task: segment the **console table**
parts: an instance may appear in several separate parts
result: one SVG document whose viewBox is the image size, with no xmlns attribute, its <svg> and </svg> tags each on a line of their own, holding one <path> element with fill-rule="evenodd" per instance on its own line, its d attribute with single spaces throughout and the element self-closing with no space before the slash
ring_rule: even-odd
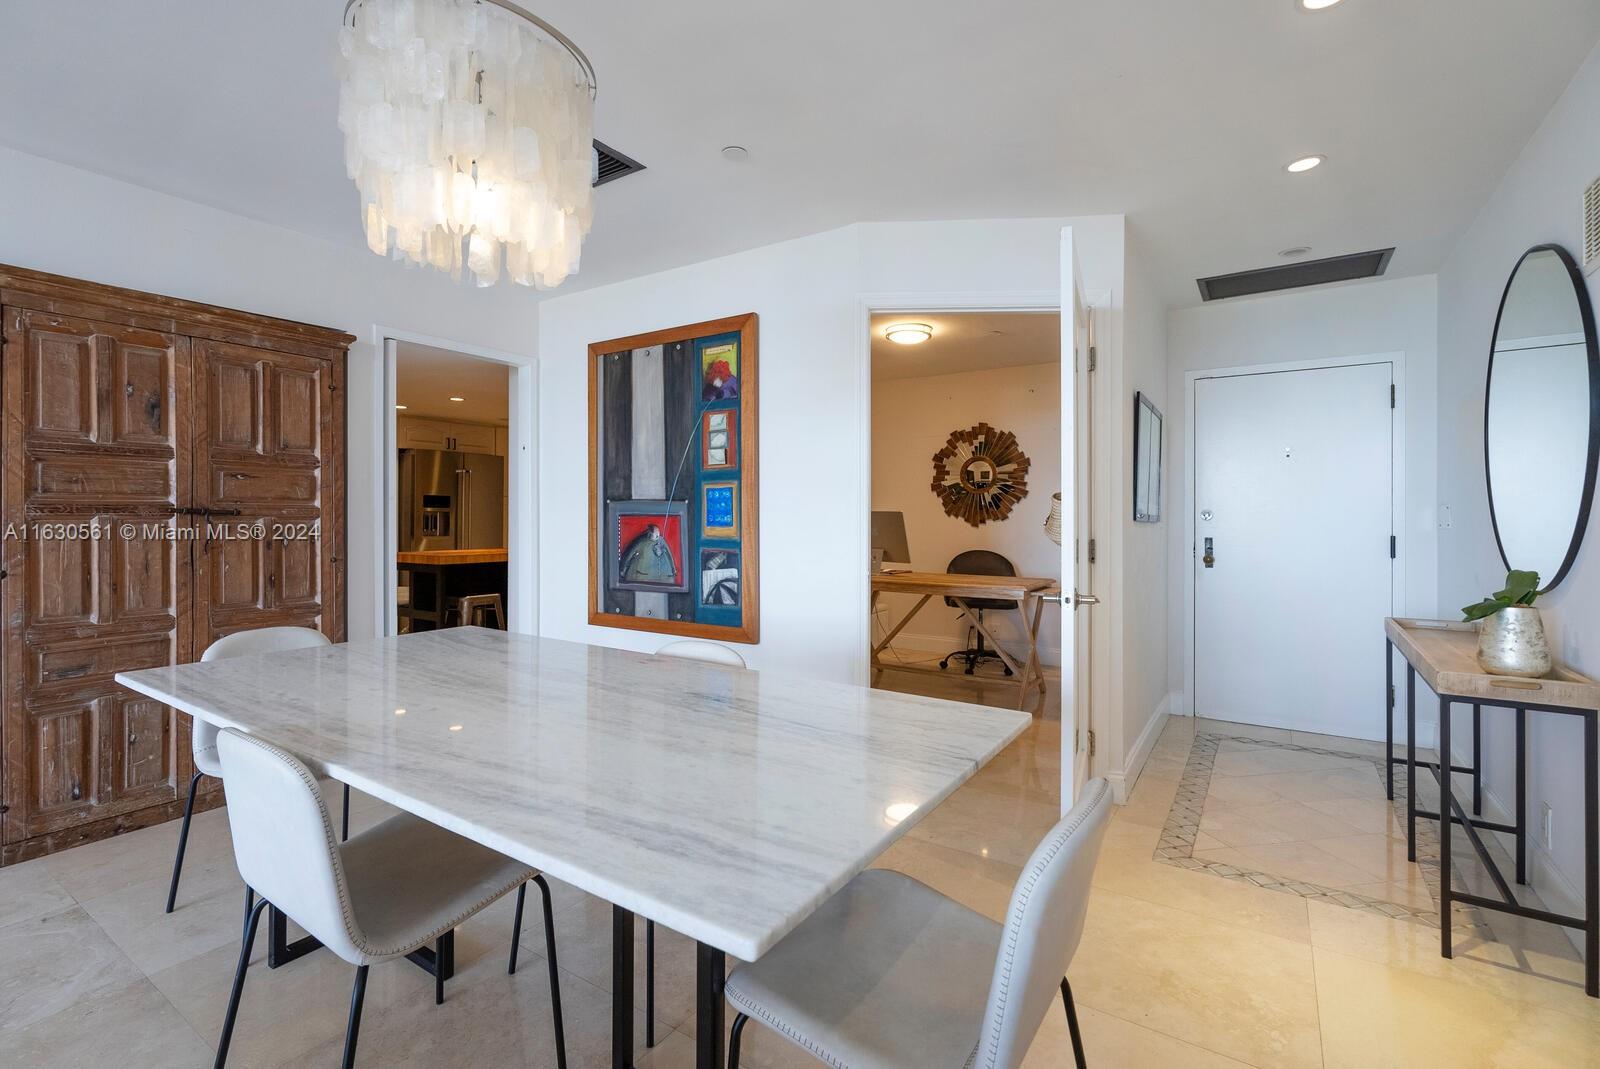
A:
<svg viewBox="0 0 1600 1069">
<path fill-rule="evenodd" d="M 1407 785 L 1407 859 L 1416 862 L 1416 817 L 1439 820 L 1441 954 L 1452 957 L 1451 905 L 1455 902 L 1585 931 L 1586 994 L 1600 998 L 1600 780 L 1597 739 L 1600 735 L 1600 684 L 1560 665 L 1544 678 L 1529 679 L 1486 674 L 1476 660 L 1477 627 L 1471 623 L 1386 618 L 1386 736 L 1390 757 L 1386 769 L 1388 798 L 1393 799 L 1393 767 L 1404 765 Z M 1579 716 L 1584 724 L 1584 780 L 1585 846 L 1584 917 L 1574 917 L 1520 904 L 1480 836 L 1480 829 L 1506 833 L 1515 836 L 1515 883 L 1526 883 L 1526 719 L 1529 712 Z M 1511 825 L 1481 817 L 1481 714 L 1485 707 L 1509 709 L 1515 717 L 1515 819 Z M 1461 826 L 1500 894 L 1498 899 L 1451 888 L 1451 823 Z M 1419 761 L 1416 756 L 1415 678 L 1419 672 L 1439 699 L 1436 761 Z M 1472 705 L 1473 754 L 1471 766 L 1455 765 L 1452 759 L 1450 711 L 1455 702 Z M 1404 758 L 1393 755 L 1394 686 L 1393 654 L 1397 649 L 1406 660 L 1406 746 Z M 1418 810 L 1414 780 L 1418 766 L 1430 770 L 1439 781 L 1441 801 L 1438 814 Z M 1473 778 L 1472 808 L 1469 813 L 1455 796 L 1450 773 L 1470 773 Z"/>
</svg>

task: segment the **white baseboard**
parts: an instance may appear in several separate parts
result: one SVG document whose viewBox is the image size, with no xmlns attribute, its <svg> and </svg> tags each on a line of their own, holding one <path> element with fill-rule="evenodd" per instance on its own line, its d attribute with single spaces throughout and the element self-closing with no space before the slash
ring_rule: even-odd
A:
<svg viewBox="0 0 1600 1069">
<path fill-rule="evenodd" d="M 1123 770 L 1107 770 L 1105 777 L 1112 790 L 1114 804 L 1125 805 L 1147 760 L 1167 721 L 1170 710 L 1180 707 L 1181 695 L 1176 691 L 1165 696 L 1132 747 L 1127 751 Z"/>
<path fill-rule="evenodd" d="M 1580 917 L 1584 911 L 1584 896 L 1579 886 L 1555 864 L 1553 857 L 1534 833 L 1531 825 L 1526 834 L 1526 866 L 1527 884 L 1538 896 L 1549 911 Z M 1486 783 L 1482 788 L 1482 815 L 1496 823 L 1511 824 L 1515 821 L 1514 811 Z M 1515 843 L 1511 833 L 1486 832 L 1500 847 L 1508 857 L 1514 859 Z M 1584 950 L 1581 930 L 1562 927 L 1562 930 L 1580 956 Z M 1453 763 L 1465 766 L 1471 759 L 1471 752 L 1453 754 Z"/>
<path fill-rule="evenodd" d="M 885 652 L 886 658 L 892 651 L 899 650 L 909 654 L 937 654 L 941 656 L 959 648 L 962 640 L 954 635 L 901 632 Z M 1059 648 L 1040 645 L 1038 651 L 1041 663 L 1046 666 L 1057 667 L 1061 664 Z M 1014 643 L 1007 642 L 1006 653 L 1019 658 L 1023 655 L 1024 648 L 1013 650 Z"/>
</svg>

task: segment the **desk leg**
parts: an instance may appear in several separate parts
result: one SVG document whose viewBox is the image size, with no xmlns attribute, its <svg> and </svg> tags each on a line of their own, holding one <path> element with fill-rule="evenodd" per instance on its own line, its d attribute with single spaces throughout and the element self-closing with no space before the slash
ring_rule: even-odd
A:
<svg viewBox="0 0 1600 1069">
<path fill-rule="evenodd" d="M 631 911 L 613 905 L 612 1047 L 612 1069 L 632 1069 L 632 1053 L 634 1045 L 633 1026 L 634 956 L 635 918 Z"/>
<path fill-rule="evenodd" d="M 881 652 L 889 646 L 893 639 L 904 629 L 927 602 L 931 599 L 932 595 L 923 595 L 914 607 L 885 635 L 884 639 L 873 647 L 870 659 L 871 667 L 880 672 L 885 667 L 882 663 L 880 657 Z"/>
<path fill-rule="evenodd" d="M 1437 736 L 1440 777 L 1439 863 L 1441 954 L 1444 958 L 1452 958 L 1451 895 L 1451 851 L 1453 802 L 1451 744 L 1450 736 L 1451 706 L 1449 699 L 1441 697 L 1439 701 L 1439 716 Z"/>
<path fill-rule="evenodd" d="M 1416 862 L 1415 824 L 1416 820 L 1415 743 L 1415 668 L 1407 663 L 1406 727 L 1406 770 L 1407 796 L 1407 848 L 1408 862 Z"/>
<path fill-rule="evenodd" d="M 1386 637 L 1385 642 L 1386 681 L 1384 704 L 1386 737 L 1385 757 L 1386 798 L 1390 801 L 1394 799 L 1393 755 L 1394 748 L 1393 737 L 1394 699 L 1393 664 L 1393 642 Z"/>
<path fill-rule="evenodd" d="M 696 1069 L 723 1069 L 723 1054 L 725 1023 L 725 1008 L 724 993 L 726 964 L 723 951 L 702 943 L 697 943 L 696 1016 Z"/>
<path fill-rule="evenodd" d="M 1600 714 L 1592 711 L 1584 714 L 1586 841 L 1585 879 L 1586 992 L 1589 997 L 1600 997 L 1600 753 Z"/>
<path fill-rule="evenodd" d="M 1514 709 L 1515 717 L 1515 825 L 1515 844 L 1516 884 L 1526 884 L 1526 756 L 1526 708 L 1518 707 Z"/>
</svg>

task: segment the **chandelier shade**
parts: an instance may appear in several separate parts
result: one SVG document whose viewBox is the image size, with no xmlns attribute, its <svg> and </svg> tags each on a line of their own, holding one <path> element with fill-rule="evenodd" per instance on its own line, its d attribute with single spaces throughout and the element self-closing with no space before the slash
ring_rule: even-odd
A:
<svg viewBox="0 0 1600 1069">
<path fill-rule="evenodd" d="M 516 283 L 553 288 L 578 269 L 582 244 L 593 220 L 592 114 L 595 85 L 592 67 L 577 47 L 542 21 L 504 0 L 350 0 L 339 36 L 341 88 L 338 121 L 345 138 L 346 171 L 358 188 L 367 243 L 374 252 L 471 278 L 479 286 L 494 285 L 503 274 Z"/>
</svg>

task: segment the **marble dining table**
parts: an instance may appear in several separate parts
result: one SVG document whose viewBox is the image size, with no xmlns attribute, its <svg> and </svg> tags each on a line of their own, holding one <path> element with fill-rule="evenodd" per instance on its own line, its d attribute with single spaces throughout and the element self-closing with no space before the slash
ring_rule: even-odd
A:
<svg viewBox="0 0 1600 1069">
<path fill-rule="evenodd" d="M 460 627 L 383 639 L 120 673 L 118 683 L 214 724 L 262 735 L 303 758 L 309 768 L 548 873 L 613 904 L 613 1066 L 627 1069 L 633 1052 L 633 931 L 637 914 L 696 940 L 696 1065 L 722 1069 L 725 955 L 755 961 L 1024 730 L 1031 721 L 1025 713 L 474 627 Z"/>
</svg>

